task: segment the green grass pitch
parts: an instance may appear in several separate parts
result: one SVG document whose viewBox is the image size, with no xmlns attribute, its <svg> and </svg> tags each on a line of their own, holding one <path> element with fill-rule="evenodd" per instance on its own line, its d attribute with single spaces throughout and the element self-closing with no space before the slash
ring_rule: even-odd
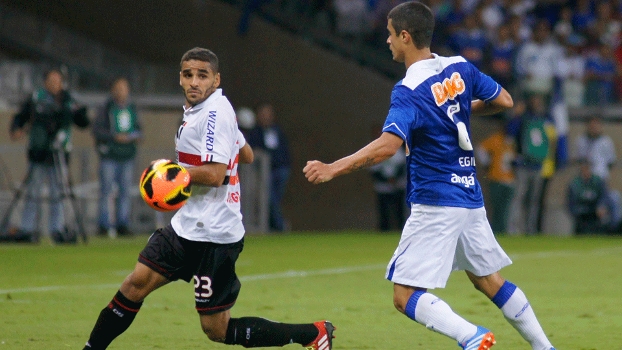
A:
<svg viewBox="0 0 622 350">
<path fill-rule="evenodd" d="M 329 318 L 337 327 L 334 349 L 370 349 L 387 350 L 426 349 L 459 349 L 454 341 L 427 330 L 398 313 L 392 306 L 392 284 L 384 279 L 385 267 L 399 241 L 399 235 L 362 232 L 340 232 L 336 233 L 306 233 L 271 236 L 249 236 L 238 264 L 243 286 L 238 302 L 232 310 L 233 317 L 262 316 L 273 320 L 300 323 Z M 46 243 L 37 246 L 0 244 L 0 349 L 81 349 L 100 311 L 112 297 L 123 279 L 132 269 L 147 238 L 146 234 L 135 238 L 111 240 L 94 238 L 88 245 L 54 247 Z M 547 334 L 557 348 L 569 350 L 622 349 L 622 238 L 592 237 L 567 238 L 540 236 L 536 237 L 500 237 L 499 241 L 515 262 L 501 273 L 525 291 Z M 177 281 L 149 295 L 132 326 L 111 345 L 108 349 L 226 349 L 231 347 L 210 342 L 201 332 L 193 300 L 193 285 Z M 463 317 L 492 329 L 498 339 L 496 349 L 530 349 L 496 307 L 470 285 L 463 272 L 452 273 L 447 288 L 433 291 Z M 299 345 L 287 345 L 285 349 L 298 349 Z"/>
</svg>

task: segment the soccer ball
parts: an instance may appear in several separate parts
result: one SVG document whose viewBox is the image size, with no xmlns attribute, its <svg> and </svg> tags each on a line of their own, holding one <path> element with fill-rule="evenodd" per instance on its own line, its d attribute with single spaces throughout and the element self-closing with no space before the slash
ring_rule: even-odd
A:
<svg viewBox="0 0 622 350">
<path fill-rule="evenodd" d="M 151 207 L 156 210 L 165 212 L 176 210 L 182 207 L 191 194 L 190 176 L 187 170 L 182 166 L 168 159 L 160 159 L 155 161 L 148 167 L 144 171 L 141 176 L 139 186 L 141 195 L 144 201 Z"/>
</svg>

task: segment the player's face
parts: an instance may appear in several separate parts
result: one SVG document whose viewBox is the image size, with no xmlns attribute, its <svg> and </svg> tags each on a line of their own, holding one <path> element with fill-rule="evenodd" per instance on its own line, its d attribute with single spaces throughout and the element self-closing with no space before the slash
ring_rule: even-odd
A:
<svg viewBox="0 0 622 350">
<path fill-rule="evenodd" d="M 389 18 L 387 28 L 389 32 L 389 36 L 387 39 L 387 45 L 388 43 L 393 56 L 393 60 L 400 62 L 404 62 L 404 45 L 400 34 L 395 32 L 392 23 L 392 19 Z"/>
<path fill-rule="evenodd" d="M 220 84 L 220 74 L 213 71 L 209 62 L 206 62 L 198 60 L 189 60 L 183 62 L 180 74 L 180 85 L 184 91 L 186 100 L 186 104 L 188 107 L 196 105 L 204 101 L 217 89 Z"/>
</svg>

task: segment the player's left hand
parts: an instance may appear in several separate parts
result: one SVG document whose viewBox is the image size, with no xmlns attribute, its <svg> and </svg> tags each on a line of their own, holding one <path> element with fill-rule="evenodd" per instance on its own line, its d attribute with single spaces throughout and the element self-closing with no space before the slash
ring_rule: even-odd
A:
<svg viewBox="0 0 622 350">
<path fill-rule="evenodd" d="M 331 170 L 329 165 L 316 160 L 312 161 L 308 161 L 306 166 L 303 168 L 303 172 L 308 181 L 314 184 L 318 184 L 330 181 L 333 177 Z"/>
</svg>

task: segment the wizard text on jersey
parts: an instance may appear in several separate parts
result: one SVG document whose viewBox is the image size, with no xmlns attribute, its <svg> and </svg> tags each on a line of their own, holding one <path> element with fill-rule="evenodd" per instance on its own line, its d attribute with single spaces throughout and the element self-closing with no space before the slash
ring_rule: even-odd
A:
<svg viewBox="0 0 622 350">
<path fill-rule="evenodd" d="M 214 136 L 213 138 L 216 121 L 216 111 L 209 111 L 207 123 L 206 144 L 206 149 L 209 151 L 213 151 L 214 143 Z"/>
</svg>

